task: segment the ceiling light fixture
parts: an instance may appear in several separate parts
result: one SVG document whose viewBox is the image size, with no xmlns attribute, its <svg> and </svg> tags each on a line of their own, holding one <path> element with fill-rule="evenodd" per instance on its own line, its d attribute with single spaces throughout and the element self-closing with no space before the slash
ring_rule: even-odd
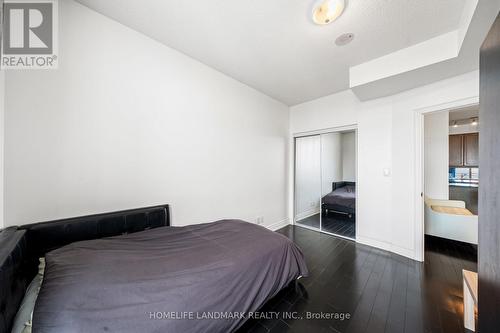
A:
<svg viewBox="0 0 500 333">
<path fill-rule="evenodd" d="M 455 128 L 459 127 L 458 126 L 458 125 L 457 121 L 454 121 L 453 126 Z"/>
<path fill-rule="evenodd" d="M 341 15 L 344 10 L 345 6 L 345 0 L 320 0 L 315 3 L 312 18 L 314 22 L 319 25 L 325 25 L 330 23 L 337 19 Z"/>
<path fill-rule="evenodd" d="M 473 118 L 472 123 L 473 126 L 477 126 L 478 125 L 477 118 Z"/>
</svg>

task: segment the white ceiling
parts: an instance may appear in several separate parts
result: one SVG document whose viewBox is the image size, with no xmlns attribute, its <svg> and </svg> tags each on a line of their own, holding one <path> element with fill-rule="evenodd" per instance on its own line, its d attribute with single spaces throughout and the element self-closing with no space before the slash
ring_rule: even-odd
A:
<svg viewBox="0 0 500 333">
<path fill-rule="evenodd" d="M 350 0 L 344 13 L 338 20 L 327 26 L 316 26 L 309 20 L 314 0 L 254 0 L 246 1 L 224 0 L 198 1 L 174 0 L 76 0 L 81 3 L 216 69 L 290 106 L 349 88 L 349 68 L 454 30 L 458 29 L 464 5 L 466 0 Z M 339 47 L 334 44 L 336 38 L 347 31 L 355 34 L 355 40 L 347 46 Z"/>
<path fill-rule="evenodd" d="M 463 108 L 455 110 L 451 110 L 449 113 L 449 120 L 451 121 L 468 119 L 476 117 L 480 116 L 479 115 L 479 106 L 470 106 L 472 107 Z"/>
</svg>

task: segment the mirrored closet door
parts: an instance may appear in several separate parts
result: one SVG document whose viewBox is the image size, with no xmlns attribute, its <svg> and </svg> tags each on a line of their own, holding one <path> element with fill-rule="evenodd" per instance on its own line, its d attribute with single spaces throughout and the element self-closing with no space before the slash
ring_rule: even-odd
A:
<svg viewBox="0 0 500 333">
<path fill-rule="evenodd" d="M 321 231 L 348 238 L 355 238 L 356 189 L 356 131 L 344 131 L 321 134 L 321 182 L 322 186 L 321 203 Z"/>
<path fill-rule="evenodd" d="M 321 188 L 321 151 L 320 135 L 301 137 L 295 139 L 295 222 L 299 225 L 320 230 L 320 210 Z"/>
<path fill-rule="evenodd" d="M 356 131 L 348 130 L 295 138 L 295 223 L 300 226 L 348 238 L 355 239 L 356 187 Z"/>
</svg>

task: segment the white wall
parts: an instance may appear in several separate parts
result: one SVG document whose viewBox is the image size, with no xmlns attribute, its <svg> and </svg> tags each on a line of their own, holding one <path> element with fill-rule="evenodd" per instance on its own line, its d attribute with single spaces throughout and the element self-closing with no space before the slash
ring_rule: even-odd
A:
<svg viewBox="0 0 500 333">
<path fill-rule="evenodd" d="M 5 212 L 7 226 L 71 216 L 165 203 L 171 204 L 174 225 L 198 223 L 224 218 L 241 218 L 254 221 L 261 215 L 268 226 L 287 219 L 286 189 L 288 142 L 288 107 L 196 61 L 72 1 L 60 1 L 59 70 L 37 71 L 11 71 L 6 75 Z"/>
<path fill-rule="evenodd" d="M 341 133 L 342 151 L 342 180 L 347 181 L 356 182 L 356 136 L 354 131 L 350 132 Z"/>
<path fill-rule="evenodd" d="M 424 178 L 424 192 L 426 196 L 433 199 L 448 200 L 449 196 L 449 112 L 445 111 L 428 114 L 424 116 Z"/>
<path fill-rule="evenodd" d="M 320 136 L 307 136 L 309 137 L 298 138 L 295 142 L 295 152 L 296 156 L 295 165 L 295 177 L 296 181 L 295 186 L 296 193 L 295 204 L 295 219 L 299 220 L 315 214 L 319 213 L 320 207 L 321 181 L 321 147 Z"/>
<path fill-rule="evenodd" d="M 342 162 L 342 138 L 341 133 L 327 133 L 321 135 L 321 166 L 322 196 L 323 196 L 331 192 L 332 186 L 332 182 L 336 182 L 341 181 L 343 177 Z"/>
<path fill-rule="evenodd" d="M 479 76 L 477 71 L 452 78 L 395 95 L 361 103 L 350 90 L 345 91 L 292 107 L 290 117 L 290 128 L 291 136 L 300 133 L 357 124 L 358 134 L 358 168 L 357 191 L 358 198 L 357 233 L 357 241 L 392 251 L 413 258 L 419 258 L 420 254 L 418 243 L 424 233 L 417 232 L 420 221 L 416 221 L 416 198 L 419 193 L 416 182 L 416 153 L 417 111 L 434 106 L 444 105 L 459 100 L 465 101 L 478 96 Z M 389 169 L 390 175 L 384 177 L 384 169 Z M 292 202 L 293 193 L 289 193 L 289 201 Z M 293 161 L 289 160 L 289 166 L 293 168 Z"/>
</svg>

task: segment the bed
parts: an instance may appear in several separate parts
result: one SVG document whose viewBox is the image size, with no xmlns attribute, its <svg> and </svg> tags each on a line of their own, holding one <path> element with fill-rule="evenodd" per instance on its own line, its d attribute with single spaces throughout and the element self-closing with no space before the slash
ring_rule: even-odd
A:
<svg viewBox="0 0 500 333">
<path fill-rule="evenodd" d="M 37 224 L 4 230 L 0 233 L 1 259 L 0 283 L 2 296 L 0 306 L 7 309 L 0 319 L 0 332 L 9 332 L 19 305 L 30 282 L 37 273 L 38 258 L 45 257 L 45 272 L 34 310 L 32 323 L 34 332 L 218 332 L 231 332 L 241 326 L 252 312 L 257 311 L 268 300 L 293 281 L 308 274 L 303 255 L 298 247 L 287 238 L 257 225 L 238 220 L 225 220 L 183 227 L 170 227 L 168 206 L 166 205 Z"/>
<path fill-rule="evenodd" d="M 356 189 L 355 182 L 348 182 L 345 181 L 341 182 L 332 182 L 332 191 L 326 195 L 322 199 L 322 208 L 323 214 L 327 214 L 331 212 L 339 213 L 348 215 L 351 219 L 355 215 L 356 209 Z"/>
</svg>

